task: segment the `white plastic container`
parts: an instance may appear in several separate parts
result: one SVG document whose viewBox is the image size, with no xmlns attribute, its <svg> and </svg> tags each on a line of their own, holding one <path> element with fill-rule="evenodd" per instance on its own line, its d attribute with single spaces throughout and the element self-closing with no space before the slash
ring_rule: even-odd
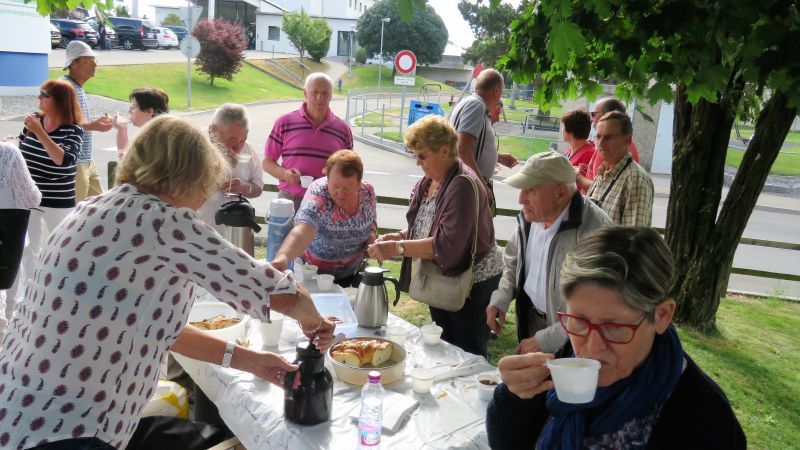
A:
<svg viewBox="0 0 800 450">
<path fill-rule="evenodd" d="M 598 361 L 584 358 L 563 358 L 547 361 L 546 364 L 550 370 L 557 394 L 559 400 L 565 403 L 575 404 L 579 404 L 591 402 L 594 398 L 597 386 L 599 369 L 601 365 Z"/>
<path fill-rule="evenodd" d="M 319 274 L 314 276 L 314 279 L 316 279 L 319 290 L 323 291 L 327 291 L 333 289 L 334 280 L 334 276 L 329 274 Z"/>
<path fill-rule="evenodd" d="M 230 306 L 222 302 L 195 302 L 189 314 L 188 322 L 196 322 L 212 318 L 219 315 L 243 319 L 238 323 L 229 327 L 216 330 L 202 330 L 205 332 L 225 340 L 235 340 L 244 336 L 245 328 L 245 321 L 249 319 L 240 314 Z"/>
<path fill-rule="evenodd" d="M 389 326 L 387 329 L 387 339 L 391 340 L 400 345 L 404 345 L 406 340 L 407 330 L 401 326 Z"/>
<path fill-rule="evenodd" d="M 476 387 L 478 394 L 479 398 L 486 401 L 490 401 L 492 399 L 495 389 L 499 383 L 499 381 L 494 375 L 480 375 L 476 377 Z"/>
<path fill-rule="evenodd" d="M 439 326 L 433 323 L 422 326 L 421 329 L 423 342 L 428 345 L 436 345 L 440 342 L 443 329 Z"/>
<path fill-rule="evenodd" d="M 304 188 L 308 188 L 310 185 L 314 180 L 313 176 L 309 176 L 305 175 L 307 176 L 301 176 L 300 179 L 301 186 Z"/>
<path fill-rule="evenodd" d="M 423 368 L 416 368 L 411 372 L 412 380 L 412 388 L 415 393 L 424 394 L 429 392 L 432 386 L 435 374 L 432 370 Z"/>
<path fill-rule="evenodd" d="M 265 322 L 261 322 L 259 326 L 259 331 L 262 338 L 262 345 L 269 347 L 277 346 L 280 341 L 283 324 L 283 315 L 275 311 L 270 311 L 270 315 L 271 323 Z"/>
</svg>

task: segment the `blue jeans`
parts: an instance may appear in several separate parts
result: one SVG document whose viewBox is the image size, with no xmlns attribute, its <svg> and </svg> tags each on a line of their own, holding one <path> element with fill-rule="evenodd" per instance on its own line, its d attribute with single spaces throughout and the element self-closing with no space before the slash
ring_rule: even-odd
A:
<svg viewBox="0 0 800 450">
<path fill-rule="evenodd" d="M 464 306 L 461 310 L 451 312 L 429 306 L 432 319 L 443 328 L 442 339 L 468 352 L 482 356 L 488 360 L 488 343 L 490 330 L 486 322 L 486 311 L 491 295 L 498 288 L 501 273 L 486 280 L 473 284 Z"/>
</svg>

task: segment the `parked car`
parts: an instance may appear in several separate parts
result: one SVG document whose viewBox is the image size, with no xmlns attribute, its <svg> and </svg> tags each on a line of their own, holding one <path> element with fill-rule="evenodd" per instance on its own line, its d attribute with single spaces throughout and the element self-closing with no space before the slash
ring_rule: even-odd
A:
<svg viewBox="0 0 800 450">
<path fill-rule="evenodd" d="M 165 27 L 156 27 L 152 30 L 155 32 L 159 47 L 167 49 L 172 48 L 177 48 L 179 44 L 179 41 L 175 33 L 171 30 Z"/>
<path fill-rule="evenodd" d="M 50 23 L 51 46 L 51 48 L 56 48 L 60 46 L 62 37 L 60 30 L 52 23 Z"/>
<path fill-rule="evenodd" d="M 167 25 L 164 27 L 167 28 L 173 31 L 176 35 L 180 43 L 189 33 L 187 29 L 187 28 L 181 26 Z"/>
<path fill-rule="evenodd" d="M 108 24 L 105 26 L 108 39 L 111 41 L 111 47 L 118 47 L 120 44 L 119 40 L 118 35 L 112 26 Z M 98 34 L 98 40 L 99 38 L 99 23 L 96 17 L 90 17 L 85 20 Z"/>
<path fill-rule="evenodd" d="M 121 46 L 127 50 L 131 50 L 137 48 L 143 50 L 150 48 L 158 48 L 158 42 L 155 34 L 152 28 L 148 22 L 144 20 L 136 18 L 116 17 L 108 17 L 109 23 L 110 21 L 117 34 Z"/>
<path fill-rule="evenodd" d="M 51 23 L 58 28 L 62 36 L 61 43 L 65 48 L 69 42 L 73 40 L 78 40 L 86 42 L 92 49 L 98 46 L 98 33 L 87 23 L 82 21 L 65 19 L 51 19 Z"/>
</svg>

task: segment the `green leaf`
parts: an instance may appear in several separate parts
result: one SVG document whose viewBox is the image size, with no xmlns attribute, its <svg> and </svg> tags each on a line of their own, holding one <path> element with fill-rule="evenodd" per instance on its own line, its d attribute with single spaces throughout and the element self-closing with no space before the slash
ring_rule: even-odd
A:
<svg viewBox="0 0 800 450">
<path fill-rule="evenodd" d="M 413 12 L 413 8 L 411 0 L 396 0 L 398 4 L 399 14 L 403 21 L 409 22 L 411 21 Z"/>
<path fill-rule="evenodd" d="M 673 96 L 672 89 L 669 83 L 662 80 L 661 79 L 649 88 L 647 93 L 649 101 L 653 104 L 659 100 L 670 100 Z"/>
<path fill-rule="evenodd" d="M 554 61 L 559 64 L 565 66 L 569 63 L 570 57 L 570 53 L 573 52 L 580 54 L 585 47 L 586 41 L 582 34 L 580 29 L 574 23 L 568 22 L 557 22 L 552 28 L 550 46 L 553 53 Z"/>
</svg>

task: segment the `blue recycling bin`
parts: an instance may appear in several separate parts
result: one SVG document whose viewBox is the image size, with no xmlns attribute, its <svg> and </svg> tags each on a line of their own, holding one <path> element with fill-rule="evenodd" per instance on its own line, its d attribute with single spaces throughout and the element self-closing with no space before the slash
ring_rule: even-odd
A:
<svg viewBox="0 0 800 450">
<path fill-rule="evenodd" d="M 412 125 L 415 122 L 425 116 L 433 114 L 441 116 L 445 115 L 444 111 L 439 104 L 433 103 L 424 103 L 413 99 L 410 103 L 408 118 L 407 122 L 408 126 Z"/>
</svg>

